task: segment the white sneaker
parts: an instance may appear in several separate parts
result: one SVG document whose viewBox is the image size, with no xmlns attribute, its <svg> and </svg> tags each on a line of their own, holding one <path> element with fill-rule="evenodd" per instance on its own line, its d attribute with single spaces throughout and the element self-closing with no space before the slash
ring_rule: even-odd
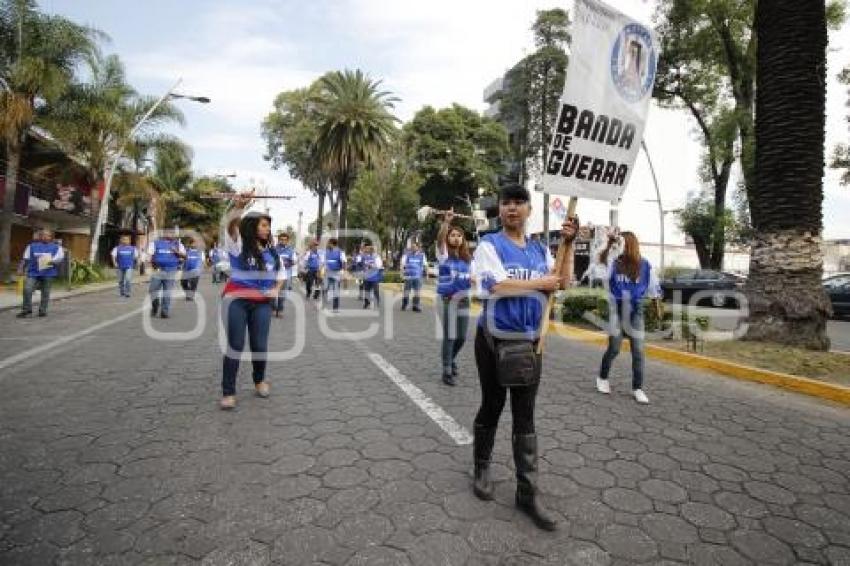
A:
<svg viewBox="0 0 850 566">
<path fill-rule="evenodd" d="M 649 400 L 645 393 L 644 393 L 642 389 L 637 389 L 633 391 L 634 398 L 637 402 L 641 404 L 649 404 Z"/>
<path fill-rule="evenodd" d="M 596 387 L 598 392 L 605 394 L 610 394 L 611 390 L 609 381 L 601 378 L 596 378 Z"/>
</svg>

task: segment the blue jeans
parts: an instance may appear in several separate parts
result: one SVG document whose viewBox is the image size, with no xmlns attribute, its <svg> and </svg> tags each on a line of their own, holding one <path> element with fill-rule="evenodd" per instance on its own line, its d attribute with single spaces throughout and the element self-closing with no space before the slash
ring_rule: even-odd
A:
<svg viewBox="0 0 850 566">
<path fill-rule="evenodd" d="M 170 311 L 171 301 L 173 290 L 175 286 L 176 271 L 157 271 L 152 274 L 149 286 L 149 291 L 154 308 L 161 308 L 162 315 L 168 315 Z"/>
<path fill-rule="evenodd" d="M 39 307 L 39 313 L 46 314 L 48 308 L 50 296 L 50 292 L 52 281 L 52 277 L 36 276 L 38 277 L 27 276 L 25 282 L 23 292 L 23 299 L 22 312 L 28 313 L 32 313 L 32 295 L 37 288 L 41 290 L 41 295 Z"/>
<path fill-rule="evenodd" d="M 464 299 L 457 301 L 453 301 L 440 297 L 440 311 L 443 333 L 442 350 L 441 348 L 443 370 L 444 374 L 452 373 L 455 366 L 455 358 L 465 343 L 469 324 L 469 299 Z"/>
<path fill-rule="evenodd" d="M 236 394 L 235 384 L 240 362 L 239 356 L 244 348 L 247 329 L 250 349 L 252 353 L 253 380 L 255 384 L 264 381 L 266 365 L 265 355 L 268 350 L 268 340 L 272 308 L 269 302 L 257 303 L 240 298 L 232 299 L 225 297 L 223 304 L 226 310 L 223 314 L 223 320 L 225 327 L 229 352 L 225 355 L 223 361 L 223 371 L 222 388 L 223 396 L 231 396 Z M 253 358 L 253 354 L 263 354 L 262 359 Z M 228 353 L 232 353 L 237 357 L 228 357 Z"/>
<path fill-rule="evenodd" d="M 412 290 L 414 295 L 413 298 L 412 305 L 414 309 L 419 309 L 420 305 L 420 299 L 422 284 L 422 280 L 418 278 L 405 279 L 404 283 L 402 305 L 402 309 L 406 309 L 408 304 L 410 291 Z"/>
<path fill-rule="evenodd" d="M 117 276 L 120 296 L 130 297 L 131 291 L 132 280 L 134 269 L 130 268 L 123 269 L 119 268 L 117 271 Z"/>
<path fill-rule="evenodd" d="M 603 357 L 600 370 L 600 378 L 607 381 L 613 361 L 619 354 L 624 336 L 628 336 L 631 348 L 633 376 L 632 383 L 632 390 L 641 389 L 643 384 L 645 359 L 644 348 L 644 324 L 643 311 L 640 305 L 634 308 L 627 302 L 619 301 L 612 305 L 610 317 L 613 333 L 609 334 L 609 340 L 607 349 Z M 624 319 L 629 321 L 628 327 L 624 327 L 623 323 Z"/>
<path fill-rule="evenodd" d="M 292 290 L 292 281 L 291 276 L 284 281 L 279 291 L 278 296 L 273 302 L 273 310 L 280 312 L 284 310 L 286 295 L 287 297 L 287 292 Z"/>
<path fill-rule="evenodd" d="M 332 275 L 328 274 L 326 277 L 326 282 L 327 286 L 325 290 L 325 300 L 331 299 L 333 311 L 339 310 L 340 298 L 340 284 L 341 282 L 338 275 Z"/>
</svg>

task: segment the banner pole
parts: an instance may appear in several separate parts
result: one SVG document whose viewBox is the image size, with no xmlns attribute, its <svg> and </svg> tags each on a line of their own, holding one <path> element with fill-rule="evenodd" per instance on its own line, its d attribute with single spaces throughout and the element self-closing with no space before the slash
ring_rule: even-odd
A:
<svg viewBox="0 0 850 566">
<path fill-rule="evenodd" d="M 567 242 L 561 239 L 556 256 L 555 267 L 555 273 L 559 275 L 562 273 L 566 262 L 567 270 L 566 274 L 567 286 L 572 281 L 574 258 L 574 250 L 575 238 Z M 549 329 L 549 320 L 554 304 L 555 298 L 555 294 L 553 291 L 549 296 L 543 312 L 537 349 L 537 354 L 542 356 L 544 349 L 545 339 Z M 569 219 L 574 218 L 578 199 L 577 197 L 570 197 L 566 218 Z"/>
</svg>

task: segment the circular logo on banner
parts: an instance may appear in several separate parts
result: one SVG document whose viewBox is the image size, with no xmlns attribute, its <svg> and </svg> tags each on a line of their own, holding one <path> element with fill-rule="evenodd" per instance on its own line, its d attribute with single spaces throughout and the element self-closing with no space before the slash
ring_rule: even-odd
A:
<svg viewBox="0 0 850 566">
<path fill-rule="evenodd" d="M 645 27 L 636 23 L 630 23 L 618 35 L 612 51 L 610 63 L 612 79 L 617 90 L 624 99 L 631 103 L 637 102 L 642 99 L 650 92 L 655 78 L 657 63 L 657 55 L 650 31 Z"/>
</svg>

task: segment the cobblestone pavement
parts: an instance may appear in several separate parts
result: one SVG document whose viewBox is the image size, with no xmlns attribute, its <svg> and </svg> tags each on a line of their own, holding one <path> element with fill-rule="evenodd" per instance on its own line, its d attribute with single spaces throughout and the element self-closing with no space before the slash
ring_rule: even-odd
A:
<svg viewBox="0 0 850 566">
<path fill-rule="evenodd" d="M 312 306 L 306 306 L 306 346 L 299 358 L 270 363 L 271 399 L 252 397 L 248 368 L 241 371 L 239 406 L 232 414 L 217 410 L 221 362 L 215 323 L 182 342 L 155 341 L 145 336 L 140 314 L 108 325 L 103 322 L 142 306 L 140 293 L 125 304 L 109 294 L 90 295 L 58 303 L 48 319 L 16 321 L 13 313 L 0 313 L 0 363 L 17 352 L 101 323 L 96 331 L 0 370 L 0 564 L 202 564 L 206 565 L 321 564 L 381 565 L 586 564 L 850 564 L 850 411 L 772 389 L 648 362 L 646 388 L 653 404 L 639 407 L 628 395 L 628 359 L 621 357 L 612 377 L 615 393 L 608 398 L 595 393 L 592 382 L 602 351 L 558 338 L 549 339 L 538 407 L 542 486 L 548 503 L 561 517 L 561 530 L 544 534 L 514 510 L 509 411 L 503 417 L 495 450 L 496 500 L 480 503 L 470 492 L 471 446 L 458 446 L 373 364 L 367 353 L 380 354 L 462 425 L 470 429 L 479 396 L 471 343 L 462 352 L 460 386 L 448 388 L 440 382 L 433 313 L 392 312 L 393 339 L 385 340 L 386 320 L 377 336 L 358 343 L 323 337 Z M 153 320 L 154 329 L 189 331 L 195 324 L 194 305 L 178 300 L 169 321 Z M 283 320 L 273 320 L 272 343 L 282 350 L 297 344 L 292 306 Z M 369 319 L 327 319 L 331 329 L 364 330 Z M 208 320 L 215 321 L 216 292 L 205 282 L 202 288 Z"/>
</svg>

